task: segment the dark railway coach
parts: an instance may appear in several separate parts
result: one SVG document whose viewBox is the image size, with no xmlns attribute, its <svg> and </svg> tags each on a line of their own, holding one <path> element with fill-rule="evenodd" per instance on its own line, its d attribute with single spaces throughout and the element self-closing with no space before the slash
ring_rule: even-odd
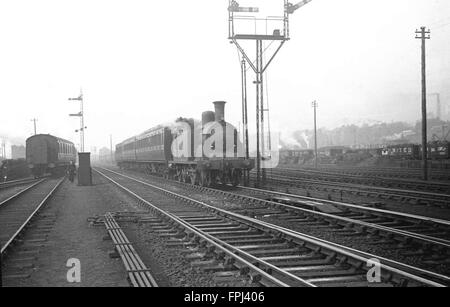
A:
<svg viewBox="0 0 450 307">
<path fill-rule="evenodd" d="M 422 146 L 417 144 L 406 144 L 402 145 L 391 145 L 384 148 L 382 152 L 382 156 L 391 159 L 416 160 L 422 159 Z M 430 142 L 427 146 L 428 155 L 428 159 L 435 160 L 450 160 L 450 147 L 449 142 Z"/>
<path fill-rule="evenodd" d="M 433 160 L 449 160 L 450 158 L 450 142 L 433 142 L 428 144 L 428 157 Z"/>
<path fill-rule="evenodd" d="M 421 154 L 421 148 L 419 145 L 413 144 L 401 144 L 399 145 L 392 145 L 388 146 L 383 149 L 382 154 L 383 157 L 387 157 L 391 159 L 414 160 L 416 160 L 420 158 Z"/>
<path fill-rule="evenodd" d="M 47 173 L 51 173 L 53 175 L 63 175 L 67 167 L 71 162 L 75 163 L 76 159 L 76 150 L 74 145 L 72 142 L 50 135 L 44 135 L 42 134 L 33 136 L 27 139 L 26 144 L 26 158 L 28 166 L 35 177 L 39 177 Z"/>
</svg>

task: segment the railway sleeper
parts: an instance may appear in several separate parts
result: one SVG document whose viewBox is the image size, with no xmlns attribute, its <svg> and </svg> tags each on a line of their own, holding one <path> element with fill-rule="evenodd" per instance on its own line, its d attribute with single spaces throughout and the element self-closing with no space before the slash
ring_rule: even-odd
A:
<svg viewBox="0 0 450 307">
<path fill-rule="evenodd" d="M 355 283 L 365 285 L 367 285 L 367 279 L 366 275 L 356 275 L 352 276 L 341 276 L 331 277 L 315 278 L 309 279 L 306 281 L 313 283 L 322 287 L 326 287 L 327 286 L 332 287 L 333 285 L 337 285 L 341 286 L 347 284 Z"/>
<path fill-rule="evenodd" d="M 210 232 L 207 234 L 212 235 L 220 239 L 225 236 L 225 237 L 230 235 L 237 236 L 242 236 L 242 237 L 254 235 L 260 235 L 262 232 L 254 230 L 249 231 L 248 229 L 244 229 L 236 231 L 229 232 L 231 231 L 216 231 Z"/>
<path fill-rule="evenodd" d="M 344 232 L 345 231 L 341 231 L 340 234 L 341 235 L 345 237 L 362 236 L 367 235 L 369 234 L 366 227 L 355 227 L 353 228 L 348 230 Z"/>
<path fill-rule="evenodd" d="M 294 266 L 309 265 L 312 263 L 324 263 L 329 264 L 329 262 L 325 260 L 323 255 L 307 253 L 307 254 L 294 255 L 274 256 L 261 257 L 260 259 L 267 262 L 277 266 L 289 266 L 296 265 Z"/>
<path fill-rule="evenodd" d="M 331 270 L 318 271 L 302 272 L 297 272 L 296 275 L 302 278 L 310 280 L 312 279 L 325 278 L 344 277 L 361 276 L 365 276 L 366 274 L 364 271 L 355 269 L 355 268 L 346 269 L 342 269 L 338 267 L 335 268 Z"/>
<path fill-rule="evenodd" d="M 402 250 L 401 255 L 408 257 L 417 256 L 423 257 L 429 255 L 429 252 L 422 249 L 417 249 L 419 250 L 415 250 L 411 251 L 412 250 L 403 251 Z"/>
<path fill-rule="evenodd" d="M 246 230 L 248 231 L 249 229 L 244 226 L 240 225 L 232 227 L 214 227 L 202 229 L 205 232 L 209 234 L 214 233 L 220 232 L 235 231 Z"/>
<path fill-rule="evenodd" d="M 268 244 L 266 245 L 277 244 L 278 244 L 284 241 L 279 239 L 268 237 L 266 237 L 255 239 L 244 237 L 246 238 L 240 239 L 227 240 L 221 239 L 230 245 L 247 244 L 251 245 L 250 244 L 254 245 L 259 244 Z"/>
<path fill-rule="evenodd" d="M 295 248 L 286 248 L 288 249 L 284 249 L 264 250 L 253 250 L 248 252 L 254 256 L 263 257 L 269 257 L 280 256 L 296 254 L 300 251 L 299 250 Z"/>
<path fill-rule="evenodd" d="M 334 265 L 334 264 L 324 257 L 322 256 L 315 256 L 317 257 L 313 257 L 302 259 L 303 260 L 290 261 L 280 262 L 276 265 L 283 268 L 287 268 L 315 266 Z"/>
<path fill-rule="evenodd" d="M 307 220 L 306 218 L 301 218 L 291 217 L 293 218 L 285 219 L 286 222 L 301 224 L 308 221 Z"/>
<path fill-rule="evenodd" d="M 270 237 L 263 233 L 257 233 L 259 234 L 250 235 L 246 235 L 245 237 L 238 235 L 237 236 L 232 234 L 226 235 L 221 237 L 220 239 L 223 241 L 227 242 L 235 240 L 254 240 L 270 238 L 272 240 L 278 240 L 278 239 Z"/>
<path fill-rule="evenodd" d="M 277 218 L 288 221 L 291 220 L 297 220 L 312 221 L 311 217 L 304 214 L 302 214 L 294 212 L 289 212 L 287 213 L 279 214 L 278 213 Z"/>
<path fill-rule="evenodd" d="M 250 252 L 253 251 L 262 250 L 279 249 L 279 250 L 283 249 L 287 249 L 291 248 L 284 242 L 280 243 L 264 244 L 250 244 L 246 242 L 242 242 L 242 243 L 233 245 L 234 247 L 244 251 Z"/>
<path fill-rule="evenodd" d="M 191 222 L 189 223 L 199 229 L 205 230 L 219 228 L 226 229 L 228 228 L 232 230 L 233 229 L 235 229 L 241 227 L 241 225 L 234 223 L 227 222 L 222 220 L 223 221 L 221 221 L 217 223 L 211 223 L 205 224 L 202 222 Z"/>
<path fill-rule="evenodd" d="M 450 264 L 450 259 L 448 255 L 444 255 L 440 256 L 437 255 L 429 256 L 430 255 L 423 257 L 422 262 L 427 265 L 433 266 L 438 265 L 446 265 Z"/>
</svg>

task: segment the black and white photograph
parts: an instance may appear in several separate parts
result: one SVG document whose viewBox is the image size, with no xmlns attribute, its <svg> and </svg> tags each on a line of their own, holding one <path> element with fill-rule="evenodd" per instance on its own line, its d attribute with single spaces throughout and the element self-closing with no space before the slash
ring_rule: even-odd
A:
<svg viewBox="0 0 450 307">
<path fill-rule="evenodd" d="M 191 1 L 97 0 L 2 0 L 0 10 L 0 288 L 152 288 L 151 293 L 176 304 L 223 304 L 256 305 L 280 300 L 310 288 L 429 288 L 450 286 L 450 2 L 446 0 L 195 0 Z"/>
</svg>

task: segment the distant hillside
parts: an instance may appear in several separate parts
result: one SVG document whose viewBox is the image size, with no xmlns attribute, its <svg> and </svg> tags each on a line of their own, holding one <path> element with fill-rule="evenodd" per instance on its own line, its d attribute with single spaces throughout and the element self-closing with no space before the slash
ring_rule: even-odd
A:
<svg viewBox="0 0 450 307">
<path fill-rule="evenodd" d="M 421 143 L 421 122 L 414 125 L 402 122 L 395 122 L 393 123 L 383 123 L 356 125 L 346 125 L 330 130 L 322 128 L 318 130 L 318 147 L 333 146 L 354 146 L 361 147 L 378 146 L 386 144 L 411 143 Z M 306 148 L 312 148 L 314 145 L 314 130 L 300 130 L 293 133 L 289 136 L 282 136 L 281 145 L 285 148 L 295 149 Z M 450 122 L 446 122 L 433 119 L 428 121 L 428 140 L 440 140 L 445 139 L 450 140 Z"/>
</svg>

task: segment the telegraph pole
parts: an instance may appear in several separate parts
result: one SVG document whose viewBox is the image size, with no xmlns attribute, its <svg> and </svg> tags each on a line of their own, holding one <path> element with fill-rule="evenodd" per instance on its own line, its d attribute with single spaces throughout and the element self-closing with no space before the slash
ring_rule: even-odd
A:
<svg viewBox="0 0 450 307">
<path fill-rule="evenodd" d="M 422 43 L 421 49 L 421 53 L 422 62 L 421 66 L 422 82 L 422 149 L 423 171 L 423 178 L 426 182 L 428 179 L 428 165 L 427 128 L 427 105 L 426 82 L 426 40 L 431 38 L 430 35 L 430 30 L 427 30 L 426 27 L 421 27 L 421 29 L 416 31 L 416 39 L 420 39 Z"/>
<path fill-rule="evenodd" d="M 38 135 L 37 134 L 36 122 L 39 121 L 35 118 L 31 119 L 31 120 L 34 124 L 34 135 Z"/>
<path fill-rule="evenodd" d="M 241 62 L 241 71 L 242 93 L 242 105 L 243 127 L 243 137 L 245 149 L 245 158 L 248 159 L 250 158 L 249 151 L 249 143 L 248 120 L 248 113 L 247 90 L 247 70 L 246 61 L 244 57 Z M 250 173 L 246 169 L 244 172 L 244 186 L 248 186 L 250 178 Z"/>
<path fill-rule="evenodd" d="M 314 109 L 314 129 L 315 147 L 315 167 L 317 170 L 318 166 L 318 153 L 317 134 L 317 111 L 318 105 L 317 101 L 313 101 L 315 102 L 312 102 L 312 106 Z"/>
</svg>

